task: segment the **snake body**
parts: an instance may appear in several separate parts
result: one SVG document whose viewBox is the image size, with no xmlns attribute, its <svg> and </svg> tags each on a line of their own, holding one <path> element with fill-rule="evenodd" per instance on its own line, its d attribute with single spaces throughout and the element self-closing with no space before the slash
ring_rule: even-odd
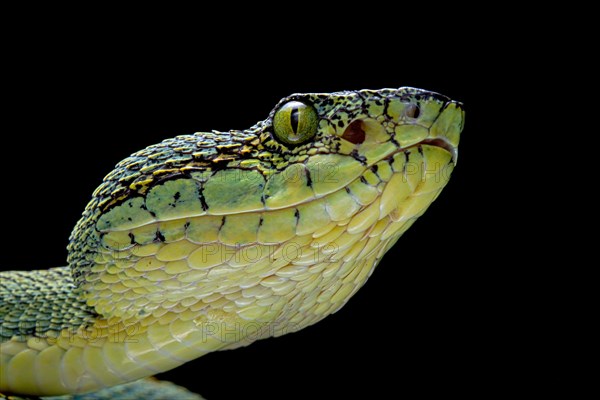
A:
<svg viewBox="0 0 600 400">
<path fill-rule="evenodd" d="M 296 94 L 281 100 L 265 120 L 244 131 L 214 132 L 179 136 L 148 147 L 121 161 L 97 189 L 70 237 L 68 266 L 42 271 L 9 271 L 0 273 L 0 393 L 44 396 L 92 392 L 150 376 L 214 351 L 244 346 L 256 340 L 293 332 L 313 324 L 341 308 L 365 282 L 385 253 L 425 210 L 445 186 L 454 167 L 464 114 L 461 104 L 437 93 L 407 88 L 350 91 L 327 94 Z"/>
</svg>

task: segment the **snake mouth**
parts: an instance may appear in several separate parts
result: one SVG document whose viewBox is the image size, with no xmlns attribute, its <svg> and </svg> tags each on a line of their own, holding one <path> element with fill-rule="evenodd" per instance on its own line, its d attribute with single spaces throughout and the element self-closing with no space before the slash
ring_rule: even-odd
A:
<svg viewBox="0 0 600 400">
<path fill-rule="evenodd" d="M 445 150 L 452 155 L 452 161 L 456 166 L 458 155 L 458 148 L 452 145 L 449 141 L 443 137 L 438 137 L 436 138 L 431 138 L 425 139 L 413 145 L 404 149 L 407 149 L 413 147 L 417 147 L 423 145 L 428 145 L 441 148 Z"/>
</svg>

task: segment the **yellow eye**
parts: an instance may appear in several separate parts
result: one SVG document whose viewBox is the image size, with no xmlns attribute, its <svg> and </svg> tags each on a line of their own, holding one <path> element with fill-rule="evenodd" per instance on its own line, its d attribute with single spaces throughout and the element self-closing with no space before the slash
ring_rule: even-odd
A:
<svg viewBox="0 0 600 400">
<path fill-rule="evenodd" d="M 282 106 L 275 114 L 273 122 L 274 133 L 277 139 L 285 144 L 292 145 L 302 144 L 312 138 L 316 134 L 318 126 L 318 116 L 316 110 L 310 105 L 297 101 L 290 101 Z"/>
</svg>

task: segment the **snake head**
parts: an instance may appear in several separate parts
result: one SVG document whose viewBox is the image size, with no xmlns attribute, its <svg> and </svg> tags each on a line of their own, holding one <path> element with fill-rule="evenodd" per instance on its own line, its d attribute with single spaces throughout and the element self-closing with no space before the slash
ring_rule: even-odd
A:
<svg viewBox="0 0 600 400">
<path fill-rule="evenodd" d="M 456 162 L 458 144 L 464 121 L 464 113 L 462 104 L 437 93 L 408 87 L 397 89 L 366 90 L 342 92 L 327 94 L 295 94 L 281 100 L 271 113 L 266 123 L 267 129 L 262 141 L 266 147 L 279 153 L 294 155 L 306 153 L 336 153 L 354 156 L 369 165 L 393 152 L 424 144 L 441 147 L 451 153 L 453 161 Z"/>
<path fill-rule="evenodd" d="M 443 174 L 448 177 L 457 160 L 459 139 L 464 123 L 464 112 L 462 104 L 440 94 L 410 87 L 397 89 L 348 91 L 328 94 L 295 94 L 281 100 L 271 112 L 268 119 L 260 124 L 260 145 L 259 158 L 272 162 L 268 169 L 272 176 L 280 173 L 281 178 L 273 177 L 273 181 L 286 180 L 286 185 L 278 183 L 273 191 L 267 186 L 264 192 L 267 199 L 280 205 L 273 197 L 283 199 L 298 197 L 298 201 L 307 200 L 310 195 L 323 196 L 346 187 L 353 181 L 368 179 L 373 184 L 381 178 L 386 182 L 392 172 L 403 172 L 405 181 L 424 182 L 428 175 L 435 175 L 438 182 Z M 304 186 L 311 186 L 304 197 L 297 194 L 303 191 Z M 298 185 L 289 185 L 293 179 L 303 181 Z M 284 186 L 288 189 L 277 193 Z"/>
</svg>

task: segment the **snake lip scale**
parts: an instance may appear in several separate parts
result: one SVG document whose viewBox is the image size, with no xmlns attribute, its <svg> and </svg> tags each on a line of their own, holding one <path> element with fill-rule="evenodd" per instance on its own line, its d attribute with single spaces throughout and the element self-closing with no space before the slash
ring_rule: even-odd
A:
<svg viewBox="0 0 600 400">
<path fill-rule="evenodd" d="M 452 159 L 451 161 L 456 167 L 458 156 L 458 149 L 450 143 L 444 138 L 438 138 L 434 139 L 425 139 L 419 143 L 415 145 L 411 146 L 412 147 L 423 145 L 429 145 L 438 147 L 444 149 L 452 155 Z"/>
<path fill-rule="evenodd" d="M 391 89 L 295 94 L 282 99 L 264 120 L 245 130 L 201 132 L 171 138 L 141 150 L 120 161 L 97 188 L 69 238 L 67 266 L 44 270 L 0 272 L 0 398 L 6 393 L 34 396 L 93 393 L 94 398 L 168 398 L 200 398 L 180 387 L 142 379 L 170 369 L 211 352 L 237 348 L 259 340 L 294 332 L 312 325 L 342 308 L 364 284 L 386 253 L 441 193 L 455 167 L 464 119 L 463 105 L 437 93 L 409 87 Z M 402 268 L 403 260 L 393 260 Z"/>
</svg>

